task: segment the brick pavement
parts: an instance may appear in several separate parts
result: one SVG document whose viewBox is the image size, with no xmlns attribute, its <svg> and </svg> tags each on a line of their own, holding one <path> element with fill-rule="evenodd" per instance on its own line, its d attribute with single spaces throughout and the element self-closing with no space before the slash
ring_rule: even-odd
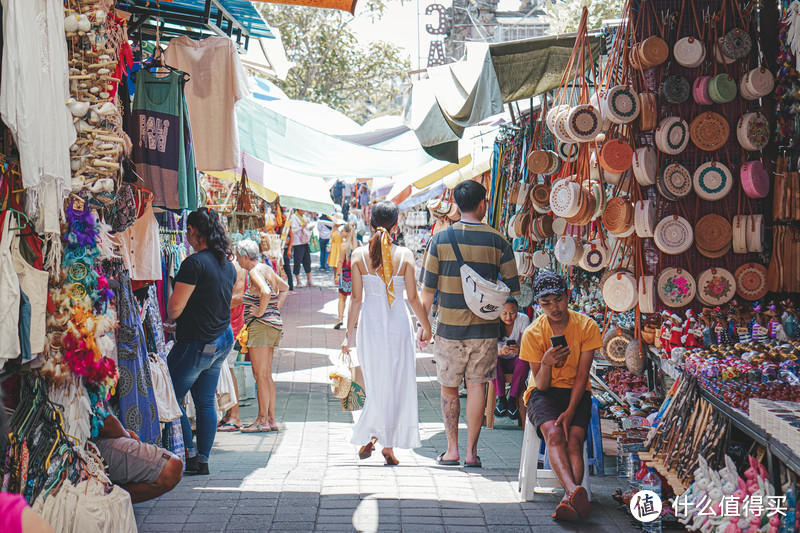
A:
<svg viewBox="0 0 800 533">
<path fill-rule="evenodd" d="M 355 447 L 349 444 L 352 414 L 343 412 L 329 393 L 327 378 L 331 356 L 337 355 L 343 333 L 332 329 L 336 316 L 336 293 L 326 275 L 314 273 L 316 287 L 300 289 L 288 299 L 284 314 L 286 333 L 275 359 L 274 374 L 278 392 L 277 415 L 281 431 L 261 434 L 217 433 L 208 477 L 186 477 L 174 490 L 158 499 L 133 506 L 141 532 L 287 531 L 448 532 L 466 533 L 491 531 L 548 533 L 566 531 L 609 533 L 638 531 L 609 496 L 620 484 L 615 477 L 591 478 L 594 499 L 592 520 L 580 527 L 559 524 L 549 518 L 558 496 L 537 495 L 537 502 L 518 502 L 517 479 L 522 432 L 508 419 L 498 419 L 494 430 L 483 430 L 478 449 L 485 468 L 478 470 L 436 466 L 435 457 L 447 447 L 439 409 L 440 398 L 430 354 L 416 354 L 422 447 L 415 450 L 396 450 L 401 466 L 385 467 L 379 452 L 366 461 L 358 461 Z M 253 420 L 257 408 L 253 399 L 241 410 L 244 421 Z M 462 454 L 466 436 L 463 412 L 460 438 Z"/>
</svg>

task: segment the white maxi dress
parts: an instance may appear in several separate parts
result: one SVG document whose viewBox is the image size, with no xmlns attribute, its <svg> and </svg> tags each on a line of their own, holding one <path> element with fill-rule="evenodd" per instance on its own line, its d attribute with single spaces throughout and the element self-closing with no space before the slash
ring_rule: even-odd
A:
<svg viewBox="0 0 800 533">
<path fill-rule="evenodd" d="M 357 355 L 364 376 L 366 398 L 364 407 L 358 420 L 354 426 L 351 443 L 362 446 L 374 436 L 382 446 L 409 449 L 420 447 L 414 340 L 412 325 L 405 301 L 405 285 L 403 276 L 393 276 L 395 300 L 389 308 L 384 280 L 375 274 L 370 274 L 367 267 L 367 274 L 362 276 L 364 297 L 357 333 Z"/>
</svg>

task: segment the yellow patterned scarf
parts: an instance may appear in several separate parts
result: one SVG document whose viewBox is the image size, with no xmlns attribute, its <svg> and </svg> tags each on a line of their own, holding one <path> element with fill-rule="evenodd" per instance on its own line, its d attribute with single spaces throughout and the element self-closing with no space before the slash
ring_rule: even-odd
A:
<svg viewBox="0 0 800 533">
<path fill-rule="evenodd" d="M 392 242 L 389 231 L 385 228 L 379 226 L 377 229 L 381 234 L 380 238 L 381 254 L 381 262 L 376 270 L 376 274 L 385 282 L 386 288 L 386 292 L 389 306 L 392 306 L 395 298 L 394 293 L 394 289 L 392 273 L 392 257 L 391 252 L 392 246 Z M 388 264 L 388 269 L 383 267 Z"/>
</svg>

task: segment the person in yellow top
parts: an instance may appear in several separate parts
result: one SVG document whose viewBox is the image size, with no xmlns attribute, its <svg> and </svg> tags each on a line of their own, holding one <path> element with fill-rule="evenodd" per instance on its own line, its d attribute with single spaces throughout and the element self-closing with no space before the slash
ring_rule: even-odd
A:
<svg viewBox="0 0 800 533">
<path fill-rule="evenodd" d="M 522 336 L 520 358 L 531 365 L 529 387 L 524 396 L 530 421 L 546 442 L 551 466 L 565 491 L 564 497 L 557 507 L 553 517 L 558 520 L 574 520 L 588 516 L 591 509 L 586 490 L 581 486 L 584 470 L 583 449 L 591 416 L 591 389 L 589 375 L 594 352 L 602 347 L 602 340 L 598 326 L 591 318 L 568 309 L 569 296 L 566 280 L 552 272 L 543 272 L 537 276 L 533 283 L 534 296 L 543 314 L 526 329 Z"/>
<path fill-rule="evenodd" d="M 337 221 L 332 230 L 330 240 L 330 251 L 327 260 L 328 266 L 334 269 L 334 272 L 338 267 L 342 243 L 343 241 L 341 233 L 339 230 L 339 223 Z M 335 278 L 337 277 L 337 273 L 333 273 Z"/>
</svg>

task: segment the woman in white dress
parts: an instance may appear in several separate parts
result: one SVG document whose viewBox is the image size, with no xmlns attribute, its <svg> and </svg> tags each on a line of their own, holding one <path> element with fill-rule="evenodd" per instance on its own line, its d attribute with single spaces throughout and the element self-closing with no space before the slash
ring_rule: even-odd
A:
<svg viewBox="0 0 800 533">
<path fill-rule="evenodd" d="M 348 316 L 346 337 L 342 345 L 343 352 L 349 353 L 355 324 L 363 307 L 357 334 L 358 360 L 364 375 L 366 399 L 362 413 L 353 430 L 352 444 L 363 444 L 359 452 L 361 460 L 370 457 L 378 441 L 383 445 L 382 453 L 388 466 L 400 464 L 393 452 L 394 447 L 409 449 L 421 446 L 419 431 L 415 360 L 414 334 L 407 307 L 404 300 L 404 291 L 422 329 L 422 341 L 430 340 L 431 327 L 417 290 L 414 257 L 409 249 L 393 245 L 391 235 L 397 230 L 398 208 L 392 202 L 380 202 L 373 207 L 370 221 L 373 233 L 368 246 L 356 249 L 352 255 L 352 293 Z"/>
</svg>

